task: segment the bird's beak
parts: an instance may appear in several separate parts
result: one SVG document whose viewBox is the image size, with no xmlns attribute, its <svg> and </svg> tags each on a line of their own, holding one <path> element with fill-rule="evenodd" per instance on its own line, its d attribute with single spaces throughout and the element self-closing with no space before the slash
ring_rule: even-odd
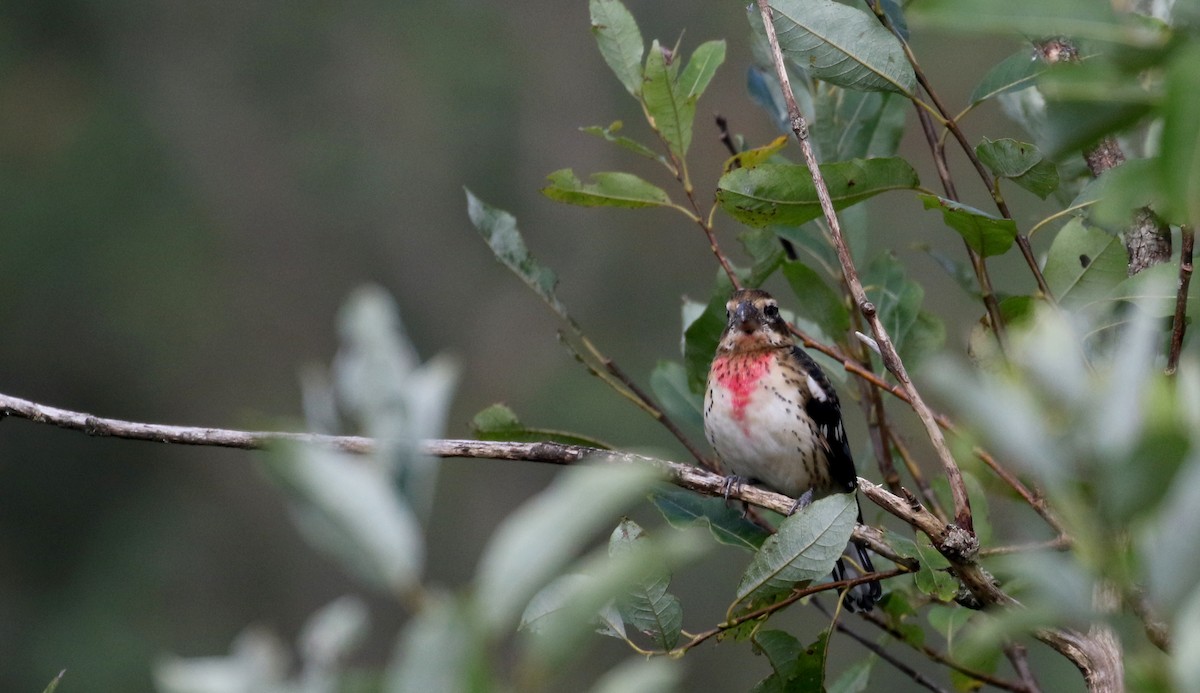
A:
<svg viewBox="0 0 1200 693">
<path fill-rule="evenodd" d="M 744 301 L 739 303 L 733 315 L 732 324 L 737 327 L 743 332 L 747 334 L 753 333 L 760 325 L 760 320 L 756 309 L 750 301 Z"/>
</svg>

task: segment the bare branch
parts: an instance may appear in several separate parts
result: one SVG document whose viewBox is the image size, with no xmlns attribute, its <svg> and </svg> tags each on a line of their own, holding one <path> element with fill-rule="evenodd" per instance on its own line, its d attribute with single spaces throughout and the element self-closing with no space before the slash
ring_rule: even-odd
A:
<svg viewBox="0 0 1200 693">
<path fill-rule="evenodd" d="M 811 143 L 808 138 L 807 124 L 796 102 L 783 60 L 768 0 L 757 0 L 765 28 L 777 77 L 780 82 L 794 133 L 799 143 L 807 166 L 813 178 L 814 186 L 838 256 L 846 283 L 857 306 L 870 325 L 874 336 L 880 347 L 884 365 L 895 377 L 906 394 L 912 407 L 922 422 L 937 454 L 950 487 L 954 503 L 956 524 L 968 533 L 972 532 L 973 525 L 968 494 L 961 473 L 947 445 L 935 417 L 914 386 L 892 341 L 866 294 L 844 237 Z"/>
<path fill-rule="evenodd" d="M 1181 229 L 1181 253 L 1179 273 L 1179 283 L 1169 351 L 1167 373 L 1173 375 L 1177 368 L 1186 329 L 1187 320 L 1186 316 L 1188 292 L 1193 271 L 1194 229 L 1189 225 L 1183 225 Z"/>
</svg>

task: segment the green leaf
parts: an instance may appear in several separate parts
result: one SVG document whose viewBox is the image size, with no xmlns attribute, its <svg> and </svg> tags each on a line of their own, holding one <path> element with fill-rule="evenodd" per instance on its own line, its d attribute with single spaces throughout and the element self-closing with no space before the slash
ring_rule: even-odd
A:
<svg viewBox="0 0 1200 693">
<path fill-rule="evenodd" d="M 765 164 L 753 169 L 738 169 L 723 175 L 718 182 L 717 199 L 725 211 L 739 221 L 753 227 L 762 227 L 773 224 L 796 226 L 823 216 L 812 179 L 806 166 L 786 164 Z M 913 189 L 919 186 L 918 174 L 901 158 L 877 158 L 828 163 L 819 166 L 828 189 L 834 208 L 840 210 L 888 190 Z"/>
<path fill-rule="evenodd" d="M 61 682 L 67 670 L 63 669 L 50 681 L 43 691 L 43 693 L 54 693 Z"/>
<path fill-rule="evenodd" d="M 695 50 L 679 78 L 678 83 L 678 96 L 680 100 L 689 105 L 694 116 L 695 103 L 707 88 L 720 65 L 724 63 L 726 52 L 726 45 L 724 40 L 714 40 L 703 43 Z"/>
<path fill-rule="evenodd" d="M 1045 100 L 1045 121 L 1039 142 L 1050 157 L 1057 157 L 1097 142 L 1100 138 L 1132 125 L 1152 110 L 1158 99 L 1156 93 L 1146 90 L 1137 73 L 1114 61 L 1094 59 L 1080 63 L 1062 63 L 1052 66 L 1039 76 L 1038 87 Z"/>
<path fill-rule="evenodd" d="M 487 655 L 481 638 L 482 632 L 475 624 L 470 609 L 459 600 L 435 593 L 405 626 L 389 665 L 384 691 L 471 691 L 490 690 Z"/>
<path fill-rule="evenodd" d="M 1200 74 L 1195 67 L 1200 61 L 1200 48 L 1193 41 L 1172 61 L 1167 72 L 1161 151 L 1162 178 L 1170 208 L 1169 215 L 1173 218 L 1184 219 L 1193 224 L 1200 224 L 1200 135 L 1196 126 L 1200 119 Z"/>
<path fill-rule="evenodd" d="M 652 45 L 645 64 L 642 100 L 651 125 L 661 136 L 674 156 L 680 160 L 684 159 L 690 144 L 697 100 L 709 84 L 716 69 L 725 59 L 725 43 L 721 41 L 709 41 L 698 47 L 682 74 L 676 79 L 674 66 L 668 64 L 663 48 L 656 39 Z"/>
<path fill-rule="evenodd" d="M 878 657 L 871 655 L 859 660 L 845 669 L 839 677 L 827 686 L 827 693 L 863 693 L 869 687 L 871 670 Z"/>
<path fill-rule="evenodd" d="M 918 194 L 926 209 L 940 208 L 946 225 L 961 234 L 970 247 L 984 257 L 1000 255 L 1008 251 L 1015 239 L 1017 231 L 1014 221 L 993 216 L 969 206 L 931 194 Z"/>
<path fill-rule="evenodd" d="M 706 526 L 719 543 L 756 552 L 770 534 L 762 527 L 746 518 L 740 510 L 720 498 L 705 496 L 686 490 L 668 486 L 656 489 L 651 496 L 651 500 L 664 517 L 672 526 L 680 529 L 692 526 Z"/>
<path fill-rule="evenodd" d="M 1113 295 L 1115 299 L 1137 303 L 1139 309 L 1156 317 L 1168 317 L 1174 314 L 1178 290 L 1178 265 L 1174 263 L 1164 263 L 1145 269 L 1133 276 L 1125 278 L 1117 287 Z M 1187 315 L 1193 315 L 1200 292 L 1199 282 L 1193 281 L 1189 285 Z"/>
<path fill-rule="evenodd" d="M 684 354 L 689 386 L 695 393 L 703 393 L 707 380 L 708 372 L 720 337 L 726 325 L 726 303 L 732 290 L 727 277 L 723 272 L 718 272 L 715 290 L 702 314 L 686 327 L 684 333 Z"/>
<path fill-rule="evenodd" d="M 1111 295 L 1127 276 L 1127 252 L 1120 238 L 1085 225 L 1080 219 L 1073 219 L 1058 232 L 1048 252 L 1043 274 L 1053 294 L 1064 309 L 1076 309 Z"/>
<path fill-rule="evenodd" d="M 816 641 L 804 648 L 794 636 L 779 630 L 764 630 L 754 634 L 752 639 L 756 649 L 768 658 L 773 671 L 772 675 L 762 681 L 752 689 L 755 693 L 768 693 L 794 691 L 823 691 L 825 655 L 829 631 L 822 632 Z"/>
<path fill-rule="evenodd" d="M 682 364 L 672 361 L 659 361 L 650 377 L 650 384 L 655 397 L 668 415 L 676 422 L 695 431 L 703 430 L 703 399 L 689 388 L 686 370 Z"/>
<path fill-rule="evenodd" d="M 800 299 L 800 309 L 799 314 L 818 324 L 826 334 L 835 339 L 840 339 L 849 332 L 850 324 L 849 311 L 841 296 L 831 289 L 818 273 L 799 261 L 790 261 L 783 264 L 783 273 L 796 296 Z"/>
<path fill-rule="evenodd" d="M 394 489 L 391 476 L 381 464 L 324 448 L 297 445 L 280 454 L 268 456 L 264 468 L 268 475 L 287 492 L 297 525 L 313 545 L 331 555 L 364 579 L 388 593 L 400 594 L 418 587 L 426 550 L 417 519 Z"/>
<path fill-rule="evenodd" d="M 353 655 L 365 640 L 369 630 L 369 619 L 367 607 L 363 600 L 353 596 L 343 596 L 324 606 L 306 620 L 298 640 L 298 649 L 303 653 L 305 666 L 315 674 L 335 675 L 339 666 Z"/>
<path fill-rule="evenodd" d="M 844 550 L 852 532 L 857 514 L 857 506 L 854 495 L 839 493 L 814 501 L 782 522 L 776 534 L 768 538 L 745 572 L 737 590 L 737 599 L 742 600 L 749 598 L 759 601 L 788 593 L 797 585 L 828 575 Z"/>
<path fill-rule="evenodd" d="M 584 132 L 602 138 L 638 155 L 659 162 L 666 163 L 663 157 L 648 147 L 628 137 L 615 134 L 623 128 L 623 122 L 618 120 L 606 127 L 596 126 L 588 126 L 580 129 Z"/>
<path fill-rule="evenodd" d="M 554 272 L 537 261 L 528 251 L 513 216 L 507 212 L 488 205 L 466 190 L 469 217 L 491 249 L 496 258 L 514 272 L 564 320 L 571 320 L 566 309 L 555 293 L 557 278 Z"/>
<path fill-rule="evenodd" d="M 416 350 L 406 336 L 395 302 L 383 288 L 367 286 L 354 291 L 340 312 L 338 325 L 342 343 L 333 370 L 337 407 L 355 420 L 358 430 L 378 441 L 372 458 L 381 468 L 390 472 L 394 485 L 402 491 L 409 507 L 419 518 L 428 518 L 431 513 L 439 463 L 420 450 L 418 440 L 442 437 L 457 378 L 457 365 L 446 357 L 436 357 L 421 364 Z"/>
<path fill-rule="evenodd" d="M 551 184 L 540 191 L 546 196 L 557 201 L 583 206 L 603 206 L 628 208 L 671 206 L 671 200 L 665 191 L 635 175 L 622 172 L 600 172 L 591 175 L 592 184 L 583 184 L 570 168 L 556 171 L 546 176 Z"/>
<path fill-rule="evenodd" d="M 475 594 L 483 622 L 493 634 L 507 630 L 533 595 L 567 564 L 574 554 L 601 526 L 643 494 L 658 472 L 647 467 L 625 466 L 581 466 L 567 468 L 551 486 L 507 517 L 497 529 L 483 553 L 476 578 Z"/>
<path fill-rule="evenodd" d="M 767 162 L 786 146 L 789 141 L 787 135 L 781 135 L 765 146 L 742 151 L 726 160 L 722 171 L 726 173 L 739 168 L 754 168 Z"/>
<path fill-rule="evenodd" d="M 679 661 L 663 657 L 646 658 L 640 656 L 630 659 L 607 671 L 590 690 L 593 693 L 627 693 L 633 691 L 640 693 L 671 693 L 677 690 L 682 682 L 682 671 Z"/>
<path fill-rule="evenodd" d="M 513 410 L 503 404 L 496 403 L 477 413 L 470 425 L 473 436 L 479 440 L 521 442 L 535 442 L 548 441 L 571 445 L 578 445 L 612 450 L 612 446 L 595 438 L 563 431 L 529 427 L 522 424 Z"/>
<path fill-rule="evenodd" d="M 1078 39 L 1089 38 L 1118 40 L 1125 37 L 1109 4 L 1090 0 L 1057 0 L 1051 3 L 1040 0 L 1010 0 L 999 4 L 991 0 L 923 0 L 909 7 L 910 18 L 914 24 L 976 32 L 1014 33 L 1032 36 L 1048 36 L 1063 35 Z"/>
<path fill-rule="evenodd" d="M 1000 95 L 1034 86 L 1035 78 L 1045 68 L 1045 63 L 1038 60 L 1032 46 L 1026 46 L 993 67 L 984 77 L 972 93 L 968 102 L 973 105 Z"/>
<path fill-rule="evenodd" d="M 897 348 L 903 354 L 907 353 L 907 343 L 909 334 L 920 318 L 925 289 L 918 283 L 907 279 L 904 266 L 889 252 L 880 255 L 868 265 L 863 277 L 865 291 L 877 310 L 879 318 Z"/>
<path fill-rule="evenodd" d="M 577 597 L 594 587 L 595 577 L 580 573 L 567 573 L 556 578 L 536 593 L 526 607 L 521 616 L 518 630 L 540 633 L 545 631 L 552 620 L 576 601 Z M 595 617 L 595 629 L 597 633 L 624 640 L 627 639 L 623 620 L 613 603 L 603 609 Z"/>
<path fill-rule="evenodd" d="M 561 609 L 541 619 L 538 631 L 530 633 L 524 651 L 525 656 L 519 667 L 535 678 L 548 678 L 562 671 L 565 666 L 584 651 L 584 645 L 594 629 L 596 615 L 607 613 L 606 605 L 633 589 L 665 564 L 670 569 L 699 557 L 709 543 L 696 532 L 672 532 L 668 538 L 652 537 L 635 542 L 629 550 L 610 556 L 607 551 L 596 551 L 577 563 L 573 571 L 586 575 L 591 579 L 578 582 L 579 589 L 575 590 Z"/>
<path fill-rule="evenodd" d="M 595 36 L 601 53 L 605 61 L 630 94 L 636 97 L 640 95 L 642 87 L 642 57 L 644 49 L 643 39 L 633 16 L 619 0 L 590 0 L 589 5 L 592 30 Z"/>
<path fill-rule="evenodd" d="M 816 85 L 814 122 L 810 125 L 813 141 L 821 161 L 840 161 L 858 158 L 890 157 L 895 155 L 904 129 L 906 113 L 910 102 L 899 94 L 849 91 L 826 83 Z"/>
<path fill-rule="evenodd" d="M 617 607 L 625 623 L 635 628 L 649 637 L 657 649 L 670 650 L 678 643 L 682 621 L 682 607 L 677 597 L 667 591 L 672 575 L 665 564 L 651 564 L 640 579 L 627 591 L 617 597 Z M 619 524 L 609 539 L 609 556 L 619 556 L 635 550 L 635 543 L 640 542 L 644 536 L 642 528 L 635 522 L 626 518 Z"/>
<path fill-rule="evenodd" d="M 899 42 L 874 16 L 856 8 L 828 0 L 774 0 L 771 4 L 773 18 L 781 49 L 785 57 L 814 77 L 855 91 L 889 91 L 911 96 L 916 86 L 916 78 Z M 752 26 L 761 34 L 761 15 L 755 6 L 750 11 Z"/>
<path fill-rule="evenodd" d="M 914 576 L 914 583 L 918 590 L 940 601 L 949 601 L 958 593 L 958 582 L 946 570 L 949 566 L 948 562 L 932 545 L 929 539 L 924 535 L 918 535 L 915 545 L 920 563 L 920 569 Z"/>
<path fill-rule="evenodd" d="M 1007 138 L 994 141 L 984 138 L 983 142 L 975 147 L 975 151 L 980 160 L 998 177 L 1011 179 L 1015 183 L 1044 199 L 1058 187 L 1059 179 L 1057 168 L 1052 162 L 1045 160 L 1035 145 Z"/>
<path fill-rule="evenodd" d="M 776 234 L 766 229 L 749 228 L 739 231 L 737 238 L 753 261 L 749 276 L 745 283 L 749 286 L 761 286 L 766 280 L 784 261 L 785 254 L 783 246 Z"/>
</svg>

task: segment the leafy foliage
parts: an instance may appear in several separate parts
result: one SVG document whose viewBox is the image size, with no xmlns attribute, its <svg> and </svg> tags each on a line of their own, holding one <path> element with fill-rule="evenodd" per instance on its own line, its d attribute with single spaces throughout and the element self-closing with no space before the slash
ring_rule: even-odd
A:
<svg viewBox="0 0 1200 693">
<path fill-rule="evenodd" d="M 714 191 L 696 191 L 688 166 L 698 102 L 727 58 L 723 40 L 702 42 L 688 57 L 654 38 L 647 45 L 632 14 L 617 0 L 590 0 L 591 27 L 601 55 L 658 140 L 653 147 L 624 135 L 621 121 L 583 131 L 663 168 L 663 181 L 619 170 L 579 177 L 568 167 L 549 174 L 544 196 L 570 205 L 665 209 L 699 228 L 722 266 L 705 301 L 683 301 L 682 360 L 657 360 L 647 396 L 592 344 L 556 294 L 557 275 L 531 255 L 512 215 L 467 193 L 468 217 L 496 256 L 567 324 L 565 342 L 595 375 L 684 437 L 701 431 L 705 379 L 733 285 L 785 284 L 795 295 L 784 316 L 836 357 L 825 362 L 831 378 L 873 369 L 863 388 L 843 388 L 843 407 L 860 398 L 874 453 L 905 469 L 899 483 L 922 492 L 908 503 L 938 512 L 952 503 L 948 481 L 899 434 L 891 387 L 859 332 L 871 307 L 904 361 L 951 404 L 953 443 L 972 507 L 975 538 L 998 555 L 947 548 L 938 532 L 884 529 L 883 540 L 906 575 L 888 582 L 877 623 L 899 644 L 925 652 L 945 644 L 952 685 L 968 691 L 996 673 L 1004 646 L 1041 629 L 1103 625 L 1128 645 L 1130 667 L 1162 690 L 1192 690 L 1200 679 L 1193 651 L 1200 641 L 1200 497 L 1200 369 L 1187 353 L 1173 378 L 1161 374 L 1163 345 L 1180 296 L 1178 253 L 1131 277 L 1124 233 L 1135 210 L 1149 207 L 1172 224 L 1190 226 L 1200 217 L 1200 36 L 1185 4 L 1154 21 L 1085 0 L 1021 0 L 1002 6 L 981 0 L 927 0 L 911 5 L 913 26 L 1066 37 L 1022 47 L 981 77 L 957 116 L 919 100 L 904 8 L 889 0 L 862 7 L 826 0 L 774 0 L 770 9 L 789 70 L 855 270 L 844 266 L 808 167 L 794 164 L 787 137 L 741 148 L 725 161 Z M 803 588 L 824 581 L 844 552 L 861 512 L 855 494 L 831 494 L 780 520 L 747 515 L 723 500 L 667 486 L 653 472 L 629 464 L 572 467 L 496 527 L 471 582 L 458 591 L 429 587 L 421 524 L 434 476 L 414 441 L 440 434 L 456 371 L 442 358 L 420 365 L 388 300 L 369 291 L 352 300 L 342 331 L 347 347 L 330 390 L 307 393 L 382 442 L 366 461 L 321 448 L 292 449 L 268 461 L 267 472 L 285 490 L 305 536 L 374 586 L 413 608 L 382 685 L 385 690 L 545 689 L 598 631 L 652 658 L 624 664 L 602 677 L 595 690 L 669 690 L 680 682 L 678 661 L 711 636 L 747 640 L 770 669 L 754 690 L 865 691 L 876 659 L 863 659 L 834 679 L 825 669 L 832 625 L 808 645 L 770 620 Z M 1030 133 L 1021 139 L 984 137 L 963 152 L 980 171 L 997 213 L 963 204 L 950 184 L 941 196 L 922 188 L 914 166 L 896 154 L 909 106 L 928 114 L 934 164 L 947 164 L 937 128 L 995 99 Z M 920 269 L 908 266 L 867 203 L 883 198 L 919 202 L 952 234 L 934 234 L 927 253 L 950 272 L 986 319 L 953 326 L 950 352 L 968 350 L 973 361 L 938 354 L 949 330 L 928 307 Z M 248 631 L 227 658 L 209 661 L 166 660 L 156 674 L 163 690 L 181 690 L 207 677 L 280 687 L 289 684 L 277 640 Z M 710 586 L 730 603 L 724 620 L 697 635 L 684 628 L 684 603 L 670 589 L 679 568 L 716 547 L 746 564 L 739 583 Z M 348 600 L 313 617 L 302 646 L 305 662 L 335 680 L 366 619 Z M 492 405 L 471 422 L 477 439 L 610 447 L 588 436 L 527 426 L 505 405 Z M 757 63 L 746 68 L 749 95 L 785 133 L 792 121 L 765 53 L 765 28 L 755 5 L 749 15 Z M 1147 154 L 1080 185 L 1081 155 L 1101 142 L 1135 134 L 1150 143 Z M 1026 609 L 994 602 L 977 618 L 962 567 L 978 567 Z M 1035 258 L 1014 185 L 1061 208 L 1033 227 L 1053 236 Z M 987 272 L 1020 244 L 1030 277 L 992 289 Z M 1175 651 L 1156 651 L 1130 622 L 1148 619 L 1144 612 L 1159 612 L 1173 634 Z M 666 524 L 648 528 L 620 515 L 647 497 Z M 716 220 L 737 226 L 742 256 L 727 256 Z M 1049 538 L 1065 550 L 1039 553 L 1019 547 Z M 1117 603 L 1099 609 L 1092 599 L 1100 585 L 1114 593 Z M 867 435 L 850 442 L 867 476 Z M 332 433 L 342 421 L 333 413 L 312 426 Z M 514 655 L 512 665 L 496 668 L 498 648 Z M 870 307 L 849 289 L 857 275 Z M 606 548 L 587 550 L 613 526 Z M 966 265 L 958 235 L 974 253 Z"/>
</svg>

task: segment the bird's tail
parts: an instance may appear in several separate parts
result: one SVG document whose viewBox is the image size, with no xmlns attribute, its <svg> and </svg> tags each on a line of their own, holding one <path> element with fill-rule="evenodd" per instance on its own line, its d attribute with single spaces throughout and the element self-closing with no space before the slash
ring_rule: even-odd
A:
<svg viewBox="0 0 1200 693">
<path fill-rule="evenodd" d="M 833 580 L 838 581 L 854 578 L 867 573 L 874 573 L 875 569 L 865 545 L 852 540 L 847 546 L 842 558 L 838 559 L 833 572 Z M 879 581 L 873 580 L 850 587 L 844 603 L 847 609 L 852 612 L 856 610 L 870 611 L 882 596 L 882 588 Z M 863 519 L 860 506 L 858 520 L 861 525 Z"/>
</svg>

